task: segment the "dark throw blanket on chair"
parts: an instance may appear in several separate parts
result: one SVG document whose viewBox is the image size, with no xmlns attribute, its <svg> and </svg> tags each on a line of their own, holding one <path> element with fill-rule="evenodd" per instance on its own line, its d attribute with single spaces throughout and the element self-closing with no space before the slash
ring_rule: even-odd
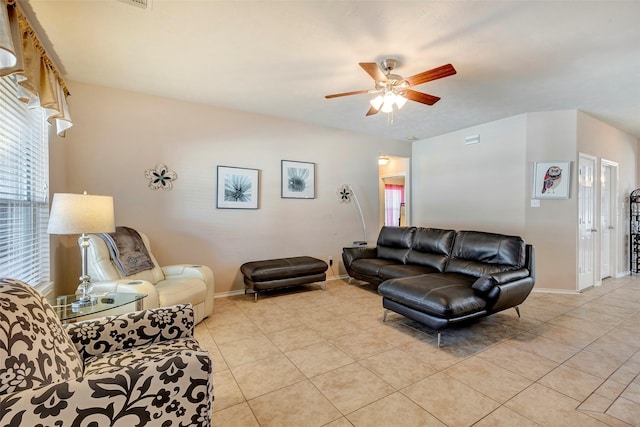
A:
<svg viewBox="0 0 640 427">
<path fill-rule="evenodd" d="M 110 251 L 111 257 L 117 267 L 126 277 L 155 267 L 139 233 L 135 230 L 131 228 L 117 226 L 115 233 L 102 233 L 98 234 L 105 242 Z"/>
</svg>

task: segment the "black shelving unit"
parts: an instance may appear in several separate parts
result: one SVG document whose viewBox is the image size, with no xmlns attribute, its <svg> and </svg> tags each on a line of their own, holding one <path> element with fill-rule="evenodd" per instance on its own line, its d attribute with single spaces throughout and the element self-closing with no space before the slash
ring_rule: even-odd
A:
<svg viewBox="0 0 640 427">
<path fill-rule="evenodd" d="M 630 196 L 630 226 L 629 230 L 630 234 L 630 269 L 631 273 L 640 273 L 640 189 L 635 189 Z"/>
</svg>

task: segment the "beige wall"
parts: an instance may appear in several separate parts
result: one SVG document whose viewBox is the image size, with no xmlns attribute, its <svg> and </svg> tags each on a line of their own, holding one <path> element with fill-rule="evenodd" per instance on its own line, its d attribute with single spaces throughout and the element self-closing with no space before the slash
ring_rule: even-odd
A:
<svg viewBox="0 0 640 427">
<path fill-rule="evenodd" d="M 523 236 L 529 242 L 535 245 L 537 266 L 536 289 L 562 290 L 571 292 L 577 290 L 577 225 L 578 209 L 577 186 L 577 149 L 576 140 L 577 122 L 575 110 L 565 111 L 531 113 L 527 114 L 527 129 L 526 133 L 527 147 L 526 164 L 522 165 L 525 172 L 526 181 L 525 192 L 527 197 L 526 208 L 526 228 Z M 532 207 L 530 202 L 533 192 L 533 166 L 536 161 L 559 161 L 566 160 L 571 161 L 571 178 L 569 199 L 556 200 L 540 199 L 540 207 Z"/>
<path fill-rule="evenodd" d="M 335 266 L 327 272 L 330 277 L 342 274 L 341 248 L 361 236 L 360 218 L 353 206 L 339 203 L 337 188 L 343 184 L 350 184 L 357 192 L 370 234 L 378 234 L 378 152 L 391 152 L 410 157 L 410 143 L 362 135 L 280 119 L 78 83 L 70 81 L 70 104 L 75 125 L 68 133 L 68 138 L 54 142 L 64 147 L 65 156 L 52 156 L 52 175 L 67 167 L 65 181 L 52 183 L 52 192 L 87 192 L 114 196 L 117 224 L 135 227 L 149 235 L 154 254 L 162 265 L 186 262 L 210 265 L 215 274 L 217 294 L 245 289 L 238 268 L 245 261 L 305 254 L 326 260 L 332 255 Z M 260 170 L 260 210 L 215 209 L 217 165 L 253 168 Z M 280 194 L 280 163 L 283 159 L 316 163 L 316 200 L 281 199 Z M 68 243 L 56 242 L 53 251 L 57 292 L 73 291 L 79 274 L 79 257 L 74 246 L 70 258 L 55 256 L 68 250 Z M 178 174 L 173 191 L 150 190 L 144 172 L 163 162 Z"/>
<path fill-rule="evenodd" d="M 412 155 L 414 224 L 418 225 L 462 229 L 475 229 L 521 235 L 536 247 L 537 274 L 536 289 L 574 292 L 577 287 L 577 160 L 579 151 L 619 163 L 620 174 L 618 192 L 622 211 L 620 216 L 617 275 L 623 274 L 628 270 L 624 210 L 623 206 L 625 198 L 634 187 L 637 174 L 638 140 L 602 122 L 576 110 L 524 114 L 476 126 L 430 139 L 414 142 Z M 565 200 L 540 200 L 540 207 L 531 207 L 533 166 L 536 161 L 548 161 L 569 159 L 572 163 L 570 198 Z M 480 134 L 480 144 L 464 146 L 464 136 Z"/>
<path fill-rule="evenodd" d="M 524 230 L 524 212 L 527 195 L 524 191 L 526 177 L 523 172 L 526 155 L 526 116 L 521 115 L 481 125 L 413 143 L 412 164 L 412 223 L 421 226 L 479 230 L 521 235 Z M 465 136 L 480 134 L 480 142 L 472 145 L 464 145 Z"/>
</svg>

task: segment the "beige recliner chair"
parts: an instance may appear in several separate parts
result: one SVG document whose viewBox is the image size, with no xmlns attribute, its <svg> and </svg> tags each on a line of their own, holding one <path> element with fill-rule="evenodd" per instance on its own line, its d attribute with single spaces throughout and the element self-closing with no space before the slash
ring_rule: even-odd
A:
<svg viewBox="0 0 640 427">
<path fill-rule="evenodd" d="M 143 293 L 149 295 L 142 300 L 144 309 L 166 307 L 178 304 L 192 304 L 195 316 L 195 322 L 198 323 L 212 313 L 214 300 L 214 279 L 212 270 L 208 266 L 185 264 L 160 266 L 152 254 L 148 237 L 138 231 L 154 265 L 152 269 L 126 276 L 117 268 L 112 259 L 107 244 L 99 235 L 90 235 L 89 239 L 90 243 L 87 254 L 87 270 L 93 285 L 93 292 L 110 292 Z"/>
</svg>

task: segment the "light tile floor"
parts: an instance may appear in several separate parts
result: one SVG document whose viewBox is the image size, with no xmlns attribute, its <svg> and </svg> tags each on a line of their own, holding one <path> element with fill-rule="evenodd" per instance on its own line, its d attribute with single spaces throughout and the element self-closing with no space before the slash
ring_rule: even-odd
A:
<svg viewBox="0 0 640 427">
<path fill-rule="evenodd" d="M 198 340 L 213 355 L 215 396 L 213 426 L 634 426 L 640 426 L 640 277 L 605 280 L 603 285 L 577 295 L 532 293 L 521 307 L 522 319 L 511 309 L 466 326 L 443 331 L 442 348 L 437 348 L 434 332 L 393 312 L 383 324 L 381 298 L 370 285 L 339 280 L 328 281 L 326 293 L 317 285 L 267 294 L 254 303 L 252 295 L 216 299 L 213 314 L 195 328 Z"/>
</svg>

